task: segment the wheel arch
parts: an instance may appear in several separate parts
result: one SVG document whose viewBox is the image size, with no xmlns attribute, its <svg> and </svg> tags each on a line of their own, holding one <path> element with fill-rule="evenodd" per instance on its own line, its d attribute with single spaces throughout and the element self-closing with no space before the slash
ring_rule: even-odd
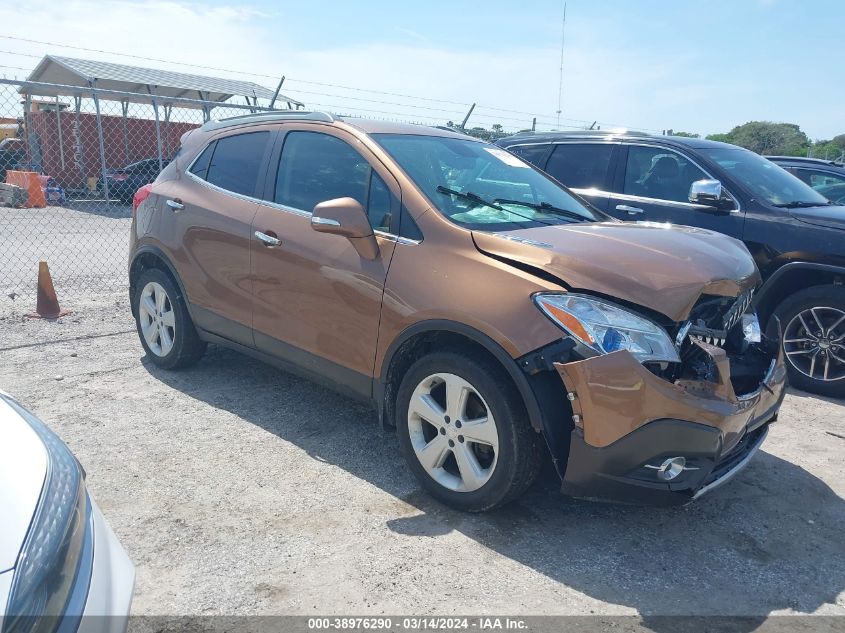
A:
<svg viewBox="0 0 845 633">
<path fill-rule="evenodd" d="M 163 271 L 169 275 L 177 286 L 180 294 L 185 300 L 187 308 L 190 314 L 191 308 L 183 284 L 172 263 L 162 250 L 155 245 L 147 244 L 138 248 L 133 255 L 129 268 L 129 291 L 130 305 L 133 316 L 135 316 L 134 298 L 136 290 L 136 281 L 145 270 L 155 268 Z"/>
<path fill-rule="evenodd" d="M 459 322 L 438 319 L 419 322 L 410 326 L 401 332 L 389 346 L 374 386 L 374 396 L 380 419 L 385 427 L 393 427 L 395 397 L 405 369 L 418 359 L 433 349 L 468 348 L 478 350 L 495 360 L 505 371 L 514 383 L 524 403 L 532 428 L 539 432 L 543 430 L 542 414 L 537 399 L 532 390 L 527 377 L 520 369 L 517 363 L 498 342 L 477 329 Z"/>
<path fill-rule="evenodd" d="M 816 285 L 840 285 L 845 283 L 845 266 L 810 262 L 790 262 L 778 268 L 765 282 L 755 298 L 755 304 L 762 323 L 766 324 L 779 304 L 794 291 Z"/>
</svg>

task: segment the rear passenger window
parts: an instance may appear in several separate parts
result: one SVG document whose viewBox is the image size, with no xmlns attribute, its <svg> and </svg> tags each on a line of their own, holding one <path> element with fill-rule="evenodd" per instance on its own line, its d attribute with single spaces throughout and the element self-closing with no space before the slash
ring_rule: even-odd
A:
<svg viewBox="0 0 845 633">
<path fill-rule="evenodd" d="M 588 189 L 593 188 L 601 190 L 610 189 L 607 185 L 607 176 L 613 149 L 613 144 L 571 144 L 567 143 L 556 146 L 546 166 L 546 172 L 570 188 Z"/>
<path fill-rule="evenodd" d="M 350 197 L 358 201 L 366 209 L 372 228 L 390 232 L 393 197 L 386 185 L 363 156 L 345 141 L 329 135 L 317 132 L 289 132 L 285 139 L 276 179 L 274 202 L 310 213 L 318 203 L 336 198 Z"/>
<path fill-rule="evenodd" d="M 212 154 L 205 178 L 208 182 L 227 191 L 249 196 L 254 196 L 259 172 L 270 135 L 267 131 L 228 136 L 218 140 Z M 202 177 L 199 173 L 193 172 L 198 176 Z"/>
<path fill-rule="evenodd" d="M 543 169 L 545 165 L 545 159 L 550 148 L 549 144 L 540 144 L 538 145 L 527 145 L 506 147 L 507 150 L 512 153 L 540 168 Z"/>
</svg>

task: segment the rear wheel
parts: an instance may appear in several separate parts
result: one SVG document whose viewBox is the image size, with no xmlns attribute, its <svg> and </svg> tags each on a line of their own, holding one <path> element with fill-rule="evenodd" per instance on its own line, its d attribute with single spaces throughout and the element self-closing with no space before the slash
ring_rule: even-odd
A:
<svg viewBox="0 0 845 633">
<path fill-rule="evenodd" d="M 509 502 L 521 494 L 534 480 L 541 466 L 538 436 L 529 426 L 521 399 L 506 373 L 493 362 L 478 359 L 469 354 L 453 352 L 435 352 L 419 360 L 407 371 L 398 391 L 396 424 L 401 448 L 411 471 L 432 496 L 458 509 L 468 511 L 484 511 Z"/>
<path fill-rule="evenodd" d="M 200 339 L 194 327 L 187 309 L 184 299 L 170 276 L 158 269 L 147 269 L 140 277 L 136 285 L 135 306 L 136 327 L 142 344 L 150 360 L 158 366 L 169 369 L 177 369 L 195 364 L 205 352 L 206 343 Z"/>
<path fill-rule="evenodd" d="M 783 332 L 783 346 L 790 382 L 794 387 L 811 392 L 836 397 L 845 397 L 845 287 L 826 285 L 810 287 L 795 293 L 778 306 L 774 314 L 780 319 Z"/>
</svg>

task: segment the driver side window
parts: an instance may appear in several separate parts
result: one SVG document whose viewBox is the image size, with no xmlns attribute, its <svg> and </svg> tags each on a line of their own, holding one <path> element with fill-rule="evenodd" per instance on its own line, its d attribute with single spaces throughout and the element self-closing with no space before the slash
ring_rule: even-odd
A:
<svg viewBox="0 0 845 633">
<path fill-rule="evenodd" d="M 691 184 L 696 181 L 709 178 L 704 172 L 683 156 L 673 151 L 662 148 L 642 146 L 629 146 L 623 193 L 642 197 L 687 203 Z"/>
</svg>

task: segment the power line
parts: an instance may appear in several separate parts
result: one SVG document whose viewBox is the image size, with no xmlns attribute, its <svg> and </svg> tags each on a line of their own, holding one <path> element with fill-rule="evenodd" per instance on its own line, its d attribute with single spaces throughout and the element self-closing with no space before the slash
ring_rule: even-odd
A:
<svg viewBox="0 0 845 633">
<path fill-rule="evenodd" d="M 278 76 L 256 73 L 248 71 L 230 69 L 189 63 L 105 50 L 87 47 L 77 46 L 0 34 L 0 39 L 4 39 L 69 49 L 113 55 L 135 59 L 216 71 L 278 80 Z M 471 103 L 409 94 L 370 89 L 331 83 L 313 81 L 288 77 L 286 83 L 290 82 L 376 94 L 414 99 L 424 101 L 443 103 L 469 107 Z M 534 113 L 528 113 L 508 109 L 487 107 L 490 109 L 534 116 Z M 41 56 L 9 51 L 1 51 L 6 53 L 37 58 Z"/>
<path fill-rule="evenodd" d="M 1 39 L 103 54 L 201 69 L 278 80 L 277 76 L 190 63 L 106 50 L 0 34 Z M 350 91 L 396 97 L 420 101 L 449 104 L 468 107 L 471 103 L 379 90 L 287 77 L 285 82 L 333 88 Z M 521 115 L 532 118 L 536 117 L 539 124 L 551 127 L 577 128 L 589 124 L 590 120 L 563 118 L 558 115 L 556 124 L 536 113 L 478 104 L 479 110 Z M 428 107 L 419 105 L 387 102 L 389 105 L 440 112 L 461 117 L 465 112 Z M 304 94 L 312 94 L 350 100 L 386 103 L 381 100 L 356 97 L 298 90 Z M 525 123 L 524 119 L 513 117 L 475 112 L 473 117 L 480 118 Z M 372 109 L 354 108 L 362 111 L 396 115 L 405 117 L 421 115 L 402 113 L 390 113 Z M 0 53 L 33 58 L 42 57 L 37 55 L 12 51 L 0 51 Z M 29 72 L 33 69 L 0 64 L 0 67 Z M 579 126 L 561 125 L 560 120 L 582 124 Z M 631 127 L 604 122 L 598 122 L 605 126 L 618 127 Z M 325 106 L 328 107 L 346 109 L 350 106 Z M 641 127 L 634 126 L 647 131 L 660 131 Z M 431 120 L 439 117 L 426 116 Z"/>
</svg>

